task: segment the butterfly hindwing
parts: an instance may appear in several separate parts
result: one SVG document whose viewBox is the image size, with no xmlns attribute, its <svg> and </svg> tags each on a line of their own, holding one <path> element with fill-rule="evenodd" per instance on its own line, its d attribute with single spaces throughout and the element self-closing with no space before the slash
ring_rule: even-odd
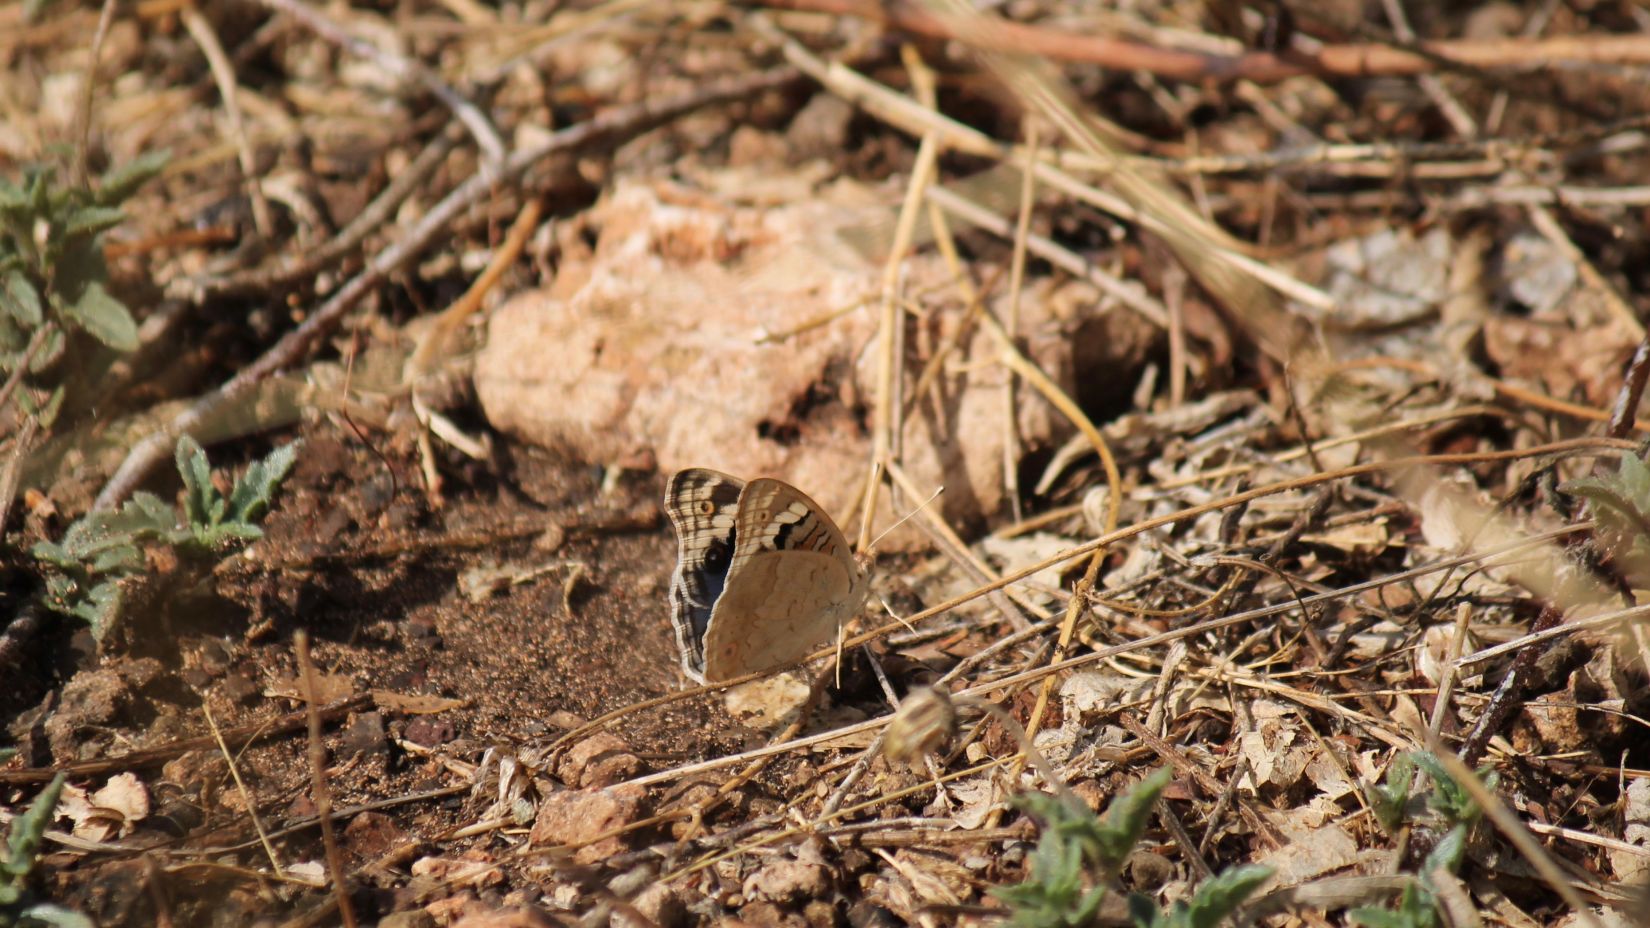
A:
<svg viewBox="0 0 1650 928">
<path fill-rule="evenodd" d="M 672 619 L 686 674 L 702 682 L 704 670 L 703 642 L 715 607 L 726 587 L 737 541 L 735 523 L 744 482 L 732 476 L 705 468 L 691 468 L 678 471 L 667 484 L 664 504 L 678 536 L 678 555 L 670 586 Z"/>
</svg>

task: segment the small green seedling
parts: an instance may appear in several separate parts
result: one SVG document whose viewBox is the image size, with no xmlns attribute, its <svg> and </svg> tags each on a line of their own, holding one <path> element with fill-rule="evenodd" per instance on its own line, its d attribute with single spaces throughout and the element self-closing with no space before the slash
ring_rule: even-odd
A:
<svg viewBox="0 0 1650 928">
<path fill-rule="evenodd" d="M 1129 900 L 1130 917 L 1136 928 L 1215 928 L 1272 877 L 1274 869 L 1268 866 L 1246 865 L 1232 868 L 1210 878 L 1199 886 L 1190 901 L 1176 900 L 1167 912 L 1158 909 L 1151 899 L 1140 893 L 1131 894 Z"/>
<path fill-rule="evenodd" d="M 1469 792 L 1456 781 L 1432 753 L 1418 752 L 1411 756 L 1415 763 L 1428 774 L 1432 781 L 1432 791 L 1428 798 L 1428 806 L 1449 824 L 1470 826 L 1476 823 L 1482 815 L 1482 810 Z M 1487 789 L 1494 790 L 1500 780 L 1492 768 L 1486 766 L 1479 768 L 1476 775 Z"/>
<path fill-rule="evenodd" d="M 1404 823 L 1416 769 L 1426 772 L 1432 783 L 1426 805 L 1447 829 L 1423 862 L 1420 875 L 1406 886 L 1395 908 L 1362 907 L 1348 913 L 1354 923 L 1369 928 L 1442 928 L 1444 921 L 1435 891 L 1433 874 L 1443 871 L 1454 875 L 1463 863 L 1472 828 L 1482 815 L 1482 809 L 1431 752 L 1415 752 L 1398 756 L 1388 767 L 1383 785 L 1365 787 L 1372 810 L 1390 834 Z M 1498 783 L 1498 775 L 1486 766 L 1475 774 L 1491 790 Z"/>
<path fill-rule="evenodd" d="M 101 638 L 113 623 L 121 606 L 123 584 L 142 573 L 145 565 L 141 544 L 164 543 L 187 555 L 217 556 L 238 545 L 263 537 L 258 522 L 268 510 L 274 494 L 296 461 L 297 442 L 280 447 L 247 468 L 226 496 L 213 483 L 205 451 L 187 434 L 178 441 L 175 459 L 185 487 L 182 513 L 156 495 L 139 491 L 118 510 L 92 512 L 70 525 L 59 542 L 38 542 L 31 551 L 47 573 L 45 605 L 58 612 L 90 622 L 95 636 Z"/>
<path fill-rule="evenodd" d="M 7 840 L 5 857 L 0 860 L 0 928 L 32 926 L 57 926 L 61 928 L 92 928 L 93 924 L 86 916 L 50 903 L 35 900 L 28 886 L 28 878 L 38 861 L 39 849 L 65 782 L 64 774 L 59 773 L 24 812 L 12 821 Z"/>
<path fill-rule="evenodd" d="M 1038 793 L 1016 796 L 1014 804 L 1045 823 L 1031 862 L 1029 878 L 1019 885 L 992 890 L 1011 909 L 1009 924 L 1018 928 L 1077 928 L 1092 923 L 1108 888 L 1114 885 L 1124 863 L 1138 845 L 1156 803 L 1173 777 L 1167 769 L 1155 773 L 1112 802 L 1103 818 L 1097 819 L 1089 810 L 1053 796 Z M 1178 901 L 1166 913 L 1144 894 L 1131 894 L 1128 904 L 1131 919 L 1138 928 L 1212 928 L 1230 915 L 1272 875 L 1272 868 L 1249 866 L 1231 869 L 1205 882 L 1189 901 Z"/>
<path fill-rule="evenodd" d="M 1365 785 L 1366 798 L 1375 817 L 1388 834 L 1395 834 L 1405 821 L 1407 806 L 1411 797 L 1415 770 L 1415 765 L 1409 754 L 1404 753 L 1396 756 L 1386 768 L 1382 783 Z"/>
</svg>

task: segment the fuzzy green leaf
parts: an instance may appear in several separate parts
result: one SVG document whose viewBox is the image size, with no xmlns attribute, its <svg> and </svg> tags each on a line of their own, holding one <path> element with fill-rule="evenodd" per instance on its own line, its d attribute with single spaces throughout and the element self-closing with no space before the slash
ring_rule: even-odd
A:
<svg viewBox="0 0 1650 928">
<path fill-rule="evenodd" d="M 169 160 L 170 152 L 165 149 L 146 153 L 123 165 L 113 168 L 101 178 L 95 196 L 98 203 L 105 205 L 120 203 L 127 199 L 146 182 L 159 174 Z"/>
<path fill-rule="evenodd" d="M 44 323 L 44 312 L 39 293 L 30 279 L 19 269 L 14 268 L 6 273 L 3 293 L 0 293 L 0 306 L 13 318 L 25 327 L 31 329 L 37 328 Z"/>
<path fill-rule="evenodd" d="M 0 312 L 0 371 L 10 372 L 23 362 L 23 350 L 27 343 L 24 331 L 8 312 Z"/>
<path fill-rule="evenodd" d="M 1155 803 L 1172 780 L 1172 772 L 1167 768 L 1163 768 L 1150 775 L 1111 803 L 1102 819 L 1097 833 L 1099 858 L 1102 865 L 1110 871 L 1119 869 L 1140 839 L 1149 821 Z"/>
<path fill-rule="evenodd" d="M 110 580 L 95 585 L 75 604 L 71 614 L 87 622 L 95 640 L 101 641 L 105 634 L 115 625 L 124 601 L 124 592 L 119 581 Z"/>
<path fill-rule="evenodd" d="M 1396 909 L 1379 909 L 1372 907 L 1364 907 L 1351 910 L 1348 915 L 1352 923 L 1367 928 L 1440 928 L 1443 923 L 1432 895 L 1417 882 L 1410 882 L 1405 888 Z"/>
<path fill-rule="evenodd" d="M 1134 928 L 1164 928 L 1167 918 L 1150 897 L 1142 893 L 1129 893 L 1127 900 L 1130 921 Z"/>
<path fill-rule="evenodd" d="M 73 297 L 65 299 L 58 304 L 58 310 L 66 322 L 85 331 L 113 350 L 125 353 L 135 350 L 139 344 L 137 325 L 130 312 L 122 302 L 110 295 L 101 281 L 95 280 L 85 283 Z"/>
<path fill-rule="evenodd" d="M 1608 476 L 1579 478 L 1560 485 L 1561 491 L 1586 500 L 1594 519 L 1599 543 L 1631 586 L 1637 589 L 1650 589 L 1650 466 L 1635 454 L 1624 454 L 1620 459 L 1616 473 Z"/>
<path fill-rule="evenodd" d="M 14 215 L 24 212 L 28 206 L 28 198 L 22 189 L 8 181 L 0 180 L 0 215 Z"/>
<path fill-rule="evenodd" d="M 0 870 L 16 881 L 27 875 L 33 868 L 42 838 L 53 817 L 53 812 L 65 782 L 65 775 L 59 772 L 24 813 L 12 821 L 7 843 L 7 858 L 0 862 Z"/>
<path fill-rule="evenodd" d="M 24 909 L 18 923 L 21 928 L 33 928 L 35 924 L 57 928 L 95 928 L 95 923 L 87 916 L 51 903 L 36 903 Z"/>
<path fill-rule="evenodd" d="M 1397 912 L 1369 907 L 1361 907 L 1351 910 L 1348 914 L 1353 924 L 1367 928 L 1420 928 Z"/>
<path fill-rule="evenodd" d="M 1105 891 L 1103 887 L 1085 888 L 1083 884 L 1083 851 L 1077 844 L 1060 840 L 1051 832 L 1045 831 L 1032 858 L 1031 873 L 1026 881 L 1015 886 L 994 888 L 991 892 L 1013 911 L 1008 924 L 1017 928 L 1080 928 L 1090 923 L 1098 910 Z"/>
<path fill-rule="evenodd" d="M 295 465 L 299 442 L 292 442 L 275 449 L 262 459 L 255 461 L 235 483 L 230 498 L 229 516 L 234 521 L 250 523 L 259 519 L 267 512 L 275 492 Z"/>
<path fill-rule="evenodd" d="M 63 232 L 66 241 L 94 236 L 121 223 L 125 218 L 124 214 L 119 208 L 96 206 L 88 206 L 73 210 L 67 218 Z"/>
<path fill-rule="evenodd" d="M 213 517 L 213 504 L 219 497 L 211 481 L 210 467 L 203 448 L 192 436 L 185 434 L 179 437 L 175 450 L 175 462 L 184 483 L 184 518 L 190 526 L 208 526 L 216 523 Z"/>
<path fill-rule="evenodd" d="M 1465 856 L 1469 826 L 1463 823 L 1454 825 L 1434 847 L 1423 864 L 1422 873 L 1425 878 L 1439 868 L 1451 873 L 1457 872 L 1461 863 Z"/>
<path fill-rule="evenodd" d="M 1169 920 L 1170 928 L 1213 928 L 1230 915 L 1247 899 L 1272 877 L 1275 870 L 1270 866 L 1245 865 L 1229 869 L 1205 881 L 1197 890 L 1189 903 L 1178 902 Z"/>
<path fill-rule="evenodd" d="M 66 348 L 66 338 L 63 329 L 58 326 L 52 326 L 47 332 L 44 342 L 36 351 L 29 364 L 29 372 L 33 374 L 42 373 L 61 358 Z M 52 416 L 56 417 L 54 409 Z M 56 401 L 60 402 L 61 396 Z"/>
<path fill-rule="evenodd" d="M 1383 828 L 1389 833 L 1396 832 L 1403 822 L 1406 808 L 1410 798 L 1414 775 L 1414 763 L 1407 754 L 1398 754 L 1387 767 L 1381 784 L 1366 785 L 1365 792 L 1372 811 Z"/>
<path fill-rule="evenodd" d="M 144 491 L 137 491 L 121 508 L 122 521 L 120 525 L 133 532 L 150 532 L 159 537 L 164 537 L 178 527 L 177 514 L 173 506 L 154 494 Z"/>
<path fill-rule="evenodd" d="M 1454 779 L 1435 756 L 1426 752 L 1414 752 L 1411 759 L 1433 779 L 1433 787 L 1427 804 L 1451 824 L 1471 824 L 1481 816 L 1482 811 L 1465 788 Z M 1493 790 L 1499 779 L 1492 769 L 1486 766 L 1479 769 L 1476 774 L 1486 787 Z"/>
<path fill-rule="evenodd" d="M 144 563 L 141 552 L 134 544 L 120 544 L 101 551 L 89 562 L 90 571 L 93 576 L 132 573 L 143 567 Z"/>
<path fill-rule="evenodd" d="M 49 169 L 33 169 L 25 172 L 26 186 L 24 192 L 26 207 L 36 218 L 43 218 L 50 214 L 51 199 L 48 188 L 55 172 Z"/>
</svg>

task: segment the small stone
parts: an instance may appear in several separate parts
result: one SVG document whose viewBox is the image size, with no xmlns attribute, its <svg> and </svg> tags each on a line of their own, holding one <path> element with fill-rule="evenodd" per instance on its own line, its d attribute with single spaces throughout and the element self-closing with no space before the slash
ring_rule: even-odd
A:
<svg viewBox="0 0 1650 928">
<path fill-rule="evenodd" d="M 343 832 L 346 845 L 351 852 L 363 859 L 376 859 L 387 853 L 400 842 L 404 834 L 389 816 L 380 813 L 367 811 L 356 815 L 345 827 Z"/>
<path fill-rule="evenodd" d="M 570 747 L 557 766 L 557 774 L 564 783 L 576 788 L 603 788 L 632 778 L 642 772 L 641 760 L 631 752 L 626 742 L 610 733 L 598 733 Z"/>
<path fill-rule="evenodd" d="M 261 686 L 244 672 L 237 671 L 229 674 L 225 677 L 222 686 L 224 695 L 236 704 L 245 705 L 251 705 L 261 697 Z"/>
<path fill-rule="evenodd" d="M 565 731 L 570 731 L 586 724 L 588 720 L 584 717 L 565 710 L 556 710 L 550 714 L 546 720 L 551 727 Z"/>
<path fill-rule="evenodd" d="M 304 819 L 310 818 L 318 814 L 318 808 L 311 798 L 306 794 L 299 794 L 289 804 L 287 811 L 289 816 L 293 818 Z"/>
<path fill-rule="evenodd" d="M 669 885 L 661 882 L 655 882 L 637 894 L 631 903 L 637 911 L 652 923 L 660 928 L 677 928 L 687 922 L 687 909 L 679 896 Z"/>
<path fill-rule="evenodd" d="M 742 885 L 742 893 L 748 899 L 762 899 L 781 904 L 792 904 L 823 897 L 831 890 L 830 872 L 822 865 L 792 860 L 782 860 L 765 865 L 746 878 Z"/>
<path fill-rule="evenodd" d="M 233 660 L 233 656 L 223 642 L 215 638 L 205 638 L 200 641 L 197 653 L 197 659 L 201 668 L 216 676 L 226 672 Z"/>
<path fill-rule="evenodd" d="M 415 641 L 437 647 L 441 645 L 442 639 L 437 626 L 432 619 L 422 618 L 414 618 L 403 623 L 403 632 L 409 641 Z"/>
<path fill-rule="evenodd" d="M 429 748 L 450 742 L 457 737 L 456 728 L 451 721 L 421 716 L 407 722 L 403 735 L 406 740 L 423 747 Z"/>
<path fill-rule="evenodd" d="M 382 716 L 379 712 L 364 712 L 356 716 L 344 734 L 341 749 L 342 757 L 354 757 L 367 754 L 388 754 L 389 748 Z"/>
<path fill-rule="evenodd" d="M 591 843 L 597 836 L 640 819 L 646 792 L 642 787 L 622 785 L 614 788 L 591 790 L 569 790 L 552 794 L 541 803 L 529 839 L 532 845 L 578 845 L 574 858 L 576 863 L 588 865 L 603 861 L 627 849 L 623 835 L 615 835 Z"/>
</svg>

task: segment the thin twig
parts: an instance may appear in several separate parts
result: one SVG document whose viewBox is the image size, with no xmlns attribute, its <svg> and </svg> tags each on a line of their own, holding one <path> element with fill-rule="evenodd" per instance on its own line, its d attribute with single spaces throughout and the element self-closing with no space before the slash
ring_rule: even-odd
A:
<svg viewBox="0 0 1650 928">
<path fill-rule="evenodd" d="M 311 659 L 308 633 L 300 628 L 295 634 L 294 643 L 307 716 L 307 758 L 310 771 L 312 796 L 320 823 L 326 862 L 331 878 L 336 903 L 344 928 L 354 928 L 356 921 L 346 874 L 332 819 L 332 798 L 326 778 L 326 749 L 321 736 L 321 720 L 316 698 L 320 691 L 315 668 Z"/>
<path fill-rule="evenodd" d="M 69 174 L 71 184 L 84 187 L 87 183 L 86 160 L 90 145 L 90 133 L 97 81 L 97 69 L 103 46 L 113 19 L 117 0 L 104 0 L 92 39 L 87 70 L 74 114 L 73 131 L 72 137 L 75 141 Z"/>
<path fill-rule="evenodd" d="M 234 68 L 211 25 L 193 0 L 183 4 L 181 14 L 185 27 L 208 61 L 209 68 L 218 87 L 228 122 L 229 133 L 237 149 L 243 181 L 246 185 L 256 229 L 266 240 L 274 235 L 274 222 L 259 177 L 256 157 L 245 129 L 238 97 L 238 81 Z"/>
<path fill-rule="evenodd" d="M 215 298 L 242 296 L 254 293 L 268 295 L 314 278 L 319 271 L 357 249 L 372 231 L 392 219 L 397 209 L 441 167 L 463 136 L 455 127 L 437 136 L 402 170 L 396 172 L 384 189 L 333 238 L 316 248 L 272 262 L 270 266 L 251 268 L 227 276 L 184 278 L 168 288 L 168 296 L 201 304 Z"/>
<path fill-rule="evenodd" d="M 258 813 L 256 800 L 242 778 L 233 753 L 223 739 L 221 731 L 212 715 L 209 706 L 203 701 L 201 708 L 211 733 L 226 764 L 273 871 L 277 878 L 283 877 L 283 869 L 275 850 Z M 314 716 L 313 711 L 307 711 L 306 716 Z"/>
<path fill-rule="evenodd" d="M 1617 394 L 1605 433 L 1608 437 L 1625 439 L 1633 428 L 1646 384 L 1650 377 L 1650 335 L 1646 335 L 1641 341 L 1627 367 L 1621 388 Z"/>
<path fill-rule="evenodd" d="M 1479 41 L 1464 40 L 1421 43 L 1425 53 L 1408 51 L 1381 44 L 1328 45 L 1311 54 L 1292 50 L 1287 58 L 1270 52 L 1255 51 L 1228 55 L 1161 47 L 1032 26 L 1005 20 L 986 31 L 968 30 L 909 5 L 876 3 L 871 0 L 764 0 L 767 6 L 853 15 L 919 35 L 965 41 L 978 48 L 1037 56 L 1053 60 L 1095 63 L 1120 72 L 1145 71 L 1164 78 L 1194 82 L 1210 80 L 1273 83 L 1304 75 L 1355 77 L 1404 76 L 1434 72 L 1439 66 L 1434 57 L 1476 68 L 1525 67 L 1534 60 L 1553 66 L 1563 62 L 1633 64 L 1650 63 L 1650 42 L 1641 34 L 1582 34 L 1539 40 L 1511 38 Z"/>
</svg>

